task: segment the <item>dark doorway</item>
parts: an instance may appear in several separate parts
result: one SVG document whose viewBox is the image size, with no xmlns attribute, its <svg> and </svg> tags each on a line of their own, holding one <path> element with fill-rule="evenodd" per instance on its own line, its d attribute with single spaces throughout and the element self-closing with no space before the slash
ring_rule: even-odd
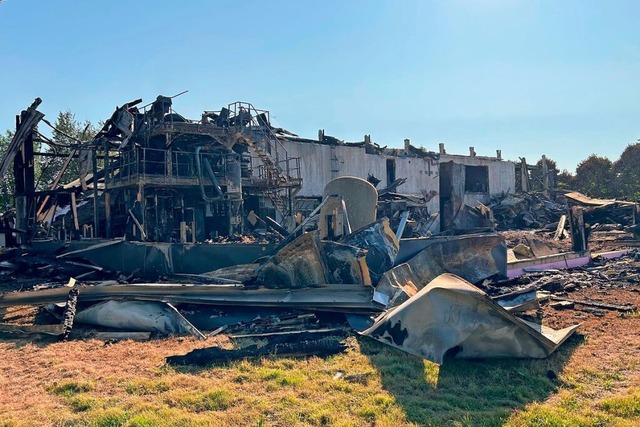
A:
<svg viewBox="0 0 640 427">
<path fill-rule="evenodd" d="M 465 184 L 464 166 L 451 161 L 444 163 L 440 163 L 439 168 L 440 211 L 441 231 L 445 231 L 451 227 L 456 216 L 461 208 L 463 203 Z"/>
<path fill-rule="evenodd" d="M 488 166 L 465 166 L 465 192 L 484 193 L 488 193 L 489 191 Z"/>
<path fill-rule="evenodd" d="M 387 185 L 391 185 L 396 179 L 396 168 L 395 159 L 388 159 L 387 158 L 386 163 Z"/>
</svg>

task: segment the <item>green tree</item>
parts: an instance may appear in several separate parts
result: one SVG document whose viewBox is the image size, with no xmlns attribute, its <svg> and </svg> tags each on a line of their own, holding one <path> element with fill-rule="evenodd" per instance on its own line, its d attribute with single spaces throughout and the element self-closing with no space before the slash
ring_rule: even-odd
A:
<svg viewBox="0 0 640 427">
<path fill-rule="evenodd" d="M 576 170 L 575 182 L 578 190 L 587 195 L 593 197 L 607 198 L 616 196 L 614 178 L 613 167 L 612 163 L 608 158 L 599 156 L 592 154 L 586 159 L 579 163 Z"/>
<path fill-rule="evenodd" d="M 0 211 L 3 212 L 14 206 L 14 201 L 13 197 L 15 190 L 15 185 L 12 168 L 10 168 L 5 177 L 0 177 Z M 7 129 L 4 134 L 0 134 L 0 158 L 3 158 L 10 142 L 13 136 L 13 132 Z"/>
<path fill-rule="evenodd" d="M 37 179 L 37 186 L 39 190 L 47 189 L 51 184 L 62 167 L 68 155 L 72 152 L 73 148 L 78 145 L 78 141 L 86 141 L 92 137 L 96 132 L 96 130 L 89 121 L 82 122 L 78 121 L 73 113 L 69 111 L 59 112 L 54 125 L 59 132 L 53 131 L 51 144 L 44 142 L 42 146 L 42 152 L 60 155 L 60 157 L 47 157 L 43 156 L 38 159 L 41 173 Z M 76 156 L 71 162 L 60 180 L 60 186 L 78 179 L 80 170 L 80 162 Z"/>
<path fill-rule="evenodd" d="M 617 193 L 617 197 L 621 197 L 632 200 L 640 200 L 640 141 L 627 146 L 618 159 L 613 165 L 613 171 L 615 175 Z"/>
<path fill-rule="evenodd" d="M 563 169 L 557 176 L 557 182 L 556 184 L 557 188 L 567 190 L 576 188 L 576 177 L 567 170 Z"/>
</svg>

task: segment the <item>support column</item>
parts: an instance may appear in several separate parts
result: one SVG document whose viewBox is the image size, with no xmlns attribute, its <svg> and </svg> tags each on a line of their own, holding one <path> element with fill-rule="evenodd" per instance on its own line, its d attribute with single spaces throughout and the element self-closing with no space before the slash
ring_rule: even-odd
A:
<svg viewBox="0 0 640 427">
<path fill-rule="evenodd" d="M 15 182 L 16 229 L 26 231 L 26 234 L 18 233 L 17 238 L 17 243 L 22 244 L 28 242 L 30 229 L 36 223 L 31 219 L 31 214 L 34 203 L 35 181 L 34 159 L 33 138 L 33 133 L 29 132 L 18 152 L 15 157 L 13 166 Z M 20 116 L 16 116 L 16 134 L 19 131 L 27 116 L 28 112 L 24 110 Z"/>
<path fill-rule="evenodd" d="M 112 233 L 111 226 L 112 228 L 111 217 L 110 192 L 109 194 L 109 192 L 105 190 L 104 194 L 105 206 L 105 212 L 106 238 L 110 238 L 112 237 Z"/>
<path fill-rule="evenodd" d="M 549 176 L 549 171 L 548 166 L 545 155 L 543 155 L 542 158 L 541 165 L 542 169 L 543 187 L 544 194 L 548 196 L 550 195 Z"/>
<path fill-rule="evenodd" d="M 92 155 L 93 191 L 93 196 L 94 200 L 93 207 L 93 213 L 94 227 L 95 237 L 100 237 L 102 234 L 99 225 L 98 195 L 97 178 L 97 150 L 91 151 Z"/>
<path fill-rule="evenodd" d="M 583 209 L 578 206 L 572 206 L 569 212 L 570 223 L 570 227 L 572 243 L 572 250 L 575 252 L 582 252 L 586 251 L 587 247 L 587 237 L 585 231 L 585 226 L 583 216 Z"/>
</svg>

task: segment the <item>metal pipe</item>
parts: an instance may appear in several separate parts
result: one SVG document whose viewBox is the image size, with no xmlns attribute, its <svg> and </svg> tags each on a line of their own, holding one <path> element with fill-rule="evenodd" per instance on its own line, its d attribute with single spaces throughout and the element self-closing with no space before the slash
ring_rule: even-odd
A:
<svg viewBox="0 0 640 427">
<path fill-rule="evenodd" d="M 345 233 L 343 234 L 347 235 L 351 234 L 352 230 L 348 215 L 348 214 L 345 201 L 343 197 L 341 197 L 341 202 L 343 214 L 344 222 Z"/>
<path fill-rule="evenodd" d="M 205 171 L 209 177 L 213 185 L 215 193 L 217 194 L 216 198 L 222 198 L 223 194 L 221 189 L 216 178 L 212 168 L 208 159 L 204 158 L 203 161 L 205 169 Z"/>
<path fill-rule="evenodd" d="M 132 211 L 132 209 L 129 209 L 128 212 L 132 218 L 134 222 L 134 223 L 138 228 L 141 233 L 142 240 L 145 241 L 147 240 L 147 236 L 144 230 L 144 229 L 138 220 L 135 216 Z"/>
<path fill-rule="evenodd" d="M 396 232 L 396 237 L 399 241 L 401 238 L 405 228 L 409 215 L 409 211 L 406 211 L 402 213 L 402 214 L 398 228 Z"/>
<path fill-rule="evenodd" d="M 218 196 L 212 198 L 207 196 L 204 187 L 202 183 L 202 168 L 200 158 L 200 152 L 203 146 L 197 146 L 195 150 L 195 155 L 197 172 L 199 185 L 202 199 L 208 202 L 210 202 L 222 200 L 223 196 L 222 192 L 214 175 L 209 162 L 205 158 L 205 167 L 207 167 L 207 172 L 213 184 L 215 190 Z"/>
</svg>

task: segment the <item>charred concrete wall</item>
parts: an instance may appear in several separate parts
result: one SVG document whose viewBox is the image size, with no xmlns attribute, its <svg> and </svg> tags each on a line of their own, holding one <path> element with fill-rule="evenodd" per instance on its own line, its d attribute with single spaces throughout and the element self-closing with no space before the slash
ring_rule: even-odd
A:
<svg viewBox="0 0 640 427">
<path fill-rule="evenodd" d="M 378 188 L 385 187 L 397 178 L 407 178 L 406 183 L 401 186 L 401 193 L 420 195 L 424 192 L 438 191 L 438 163 L 435 159 L 426 158 L 398 156 L 379 154 L 367 154 L 365 148 L 341 145 L 335 146 L 325 144 L 293 141 L 285 141 L 284 144 L 290 156 L 300 158 L 301 173 L 303 180 L 303 187 L 298 196 L 321 196 L 325 185 L 332 179 L 341 176 L 354 176 L 366 179 L 370 174 L 380 180 Z"/>
<path fill-rule="evenodd" d="M 467 182 L 463 199 L 464 204 L 471 206 L 475 205 L 479 202 L 486 203 L 491 196 L 515 191 L 515 163 L 508 161 L 504 161 L 494 157 L 454 155 L 450 154 L 441 154 L 440 159 L 441 163 L 452 161 L 455 163 L 470 167 L 466 168 L 465 172 L 469 172 L 465 178 Z M 480 182 L 477 188 L 473 188 L 473 179 L 467 178 L 468 174 L 476 171 L 481 168 L 486 168 L 486 186 Z M 485 177 L 481 175 L 478 179 L 484 179 Z"/>
<path fill-rule="evenodd" d="M 381 181 L 377 188 L 383 188 L 397 178 L 408 178 L 398 191 L 407 194 L 420 195 L 434 191 L 439 192 L 439 175 L 440 163 L 452 161 L 455 163 L 470 167 L 467 174 L 469 181 L 463 197 L 464 203 L 472 206 L 479 202 L 487 202 L 490 196 L 506 192 L 515 191 L 515 163 L 493 157 L 440 154 L 439 160 L 431 158 L 402 155 L 403 151 L 398 149 L 399 155 L 369 154 L 364 147 L 357 147 L 345 145 L 332 145 L 310 142 L 282 141 L 290 156 L 300 158 L 301 174 L 304 184 L 298 195 L 304 197 L 321 197 L 324 187 L 331 179 L 342 176 L 354 176 L 366 179 L 371 174 Z M 433 197 L 428 204 L 428 209 L 432 212 L 439 212 L 439 197 Z M 474 181 L 474 173 L 479 176 L 480 184 Z"/>
</svg>

